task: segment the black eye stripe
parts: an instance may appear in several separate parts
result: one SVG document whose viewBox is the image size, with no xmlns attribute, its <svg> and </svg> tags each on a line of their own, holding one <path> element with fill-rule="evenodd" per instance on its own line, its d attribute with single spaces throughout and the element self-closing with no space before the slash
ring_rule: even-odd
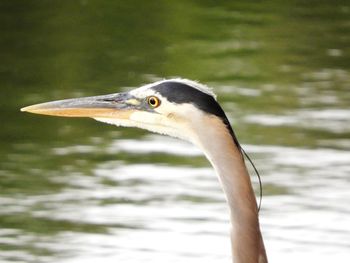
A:
<svg viewBox="0 0 350 263">
<path fill-rule="evenodd" d="M 189 103 L 195 106 L 199 109 L 208 114 L 212 114 L 220 118 L 224 123 L 228 129 L 232 136 L 234 141 L 238 147 L 240 147 L 239 143 L 236 137 L 228 119 L 227 118 L 225 113 L 214 97 L 184 83 L 169 81 L 168 82 L 164 82 L 152 87 L 153 90 L 159 93 L 162 97 L 166 98 L 169 102 L 173 102 L 177 104 Z"/>
<path fill-rule="evenodd" d="M 192 104 L 201 110 L 207 113 L 215 115 L 219 117 L 223 117 L 224 113 L 222 109 L 213 96 L 210 95 L 188 85 L 183 83 L 178 82 L 174 82 L 168 81 L 170 82 L 163 82 L 152 88 L 154 90 L 164 97 L 170 102 L 173 102 L 177 104 L 188 103 Z"/>
</svg>

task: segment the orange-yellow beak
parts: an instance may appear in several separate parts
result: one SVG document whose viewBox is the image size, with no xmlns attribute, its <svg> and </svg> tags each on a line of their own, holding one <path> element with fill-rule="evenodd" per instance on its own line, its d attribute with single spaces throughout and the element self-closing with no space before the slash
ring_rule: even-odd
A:
<svg viewBox="0 0 350 263">
<path fill-rule="evenodd" d="M 131 113 L 135 111 L 141 103 L 137 99 L 132 97 L 129 93 L 118 93 L 114 94 L 98 96 L 78 98 L 54 101 L 45 103 L 37 104 L 22 108 L 21 111 L 29 112 L 38 114 L 67 117 L 80 117 L 103 118 L 110 118 L 127 119 Z"/>
</svg>

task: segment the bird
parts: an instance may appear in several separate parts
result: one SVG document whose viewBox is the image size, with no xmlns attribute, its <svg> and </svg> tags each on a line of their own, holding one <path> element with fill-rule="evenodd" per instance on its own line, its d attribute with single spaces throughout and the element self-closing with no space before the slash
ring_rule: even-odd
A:
<svg viewBox="0 0 350 263">
<path fill-rule="evenodd" d="M 198 147 L 202 151 L 213 167 L 218 177 L 227 201 L 230 218 L 231 228 L 230 232 L 232 261 L 236 263 L 267 263 L 268 261 L 259 221 L 259 211 L 249 174 L 244 159 L 243 152 L 236 135 L 223 109 L 218 102 L 215 93 L 207 86 L 196 81 L 180 78 L 173 78 L 160 80 L 149 84 L 143 85 L 130 91 L 105 95 L 60 100 L 37 104 L 22 108 L 21 111 L 39 114 L 67 117 L 86 117 L 117 126 L 139 128 L 188 141 Z"/>
</svg>

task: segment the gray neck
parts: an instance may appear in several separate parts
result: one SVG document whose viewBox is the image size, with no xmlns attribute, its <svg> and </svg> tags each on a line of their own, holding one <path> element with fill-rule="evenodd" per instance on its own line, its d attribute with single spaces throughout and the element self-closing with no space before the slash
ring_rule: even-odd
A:
<svg viewBox="0 0 350 263">
<path fill-rule="evenodd" d="M 255 196 L 247 169 L 245 165 L 244 160 L 240 151 L 234 142 L 229 132 L 220 119 L 216 118 L 207 118 L 210 123 L 207 130 L 198 135 L 197 143 L 203 150 L 216 171 L 226 196 L 230 211 L 230 216 L 232 227 L 231 234 L 233 261 L 235 263 L 265 263 L 267 260 L 263 241 L 260 230 L 257 205 Z M 207 138 L 215 138 L 210 140 Z"/>
</svg>

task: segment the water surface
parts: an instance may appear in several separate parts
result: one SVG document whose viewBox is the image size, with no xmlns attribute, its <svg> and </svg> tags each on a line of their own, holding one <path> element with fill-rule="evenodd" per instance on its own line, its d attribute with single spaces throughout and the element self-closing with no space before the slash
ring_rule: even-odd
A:
<svg viewBox="0 0 350 263">
<path fill-rule="evenodd" d="M 184 142 L 134 129 L 123 129 L 84 119 L 52 118 L 21 113 L 18 108 L 43 101 L 124 91 L 155 80 L 178 76 L 198 80 L 212 87 L 228 115 L 241 142 L 260 170 L 264 186 L 264 196 L 260 219 L 270 262 L 316 261 L 321 262 L 347 262 L 350 252 L 350 191 L 350 106 L 350 6 L 348 1 L 267 1 L 259 3 L 234 3 L 226 1 L 219 5 L 211 1 L 160 1 L 156 3 L 129 1 L 25 1 L 0 2 L 0 82 L 2 94 L 0 98 L 1 141 L 0 154 L 0 262 L 12 262 L 126 262 L 230 262 L 229 222 L 225 200 L 214 172 L 199 150 Z M 253 186 L 258 189 L 257 178 L 252 174 Z"/>
</svg>

